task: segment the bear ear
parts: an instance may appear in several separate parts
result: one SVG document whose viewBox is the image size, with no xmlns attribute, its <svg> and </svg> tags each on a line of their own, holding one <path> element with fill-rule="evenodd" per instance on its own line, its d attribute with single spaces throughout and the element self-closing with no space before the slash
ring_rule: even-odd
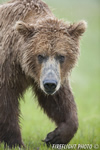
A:
<svg viewBox="0 0 100 150">
<path fill-rule="evenodd" d="M 73 23 L 75 24 L 69 26 L 68 31 L 68 32 L 71 36 L 78 37 L 82 35 L 85 31 L 87 27 L 87 23 L 85 21 L 81 21 L 77 23 Z"/>
<path fill-rule="evenodd" d="M 17 23 L 16 21 L 15 28 L 21 35 L 26 36 L 31 36 L 35 34 L 35 30 L 34 26 L 27 24 L 21 21 L 18 21 Z"/>
</svg>

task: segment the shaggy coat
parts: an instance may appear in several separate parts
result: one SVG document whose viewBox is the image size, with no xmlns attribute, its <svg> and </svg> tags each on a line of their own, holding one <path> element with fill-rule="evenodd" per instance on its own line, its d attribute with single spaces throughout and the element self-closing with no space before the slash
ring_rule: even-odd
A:
<svg viewBox="0 0 100 150">
<path fill-rule="evenodd" d="M 30 85 L 34 91 L 38 101 L 40 105 L 48 116 L 50 118 L 56 123 L 57 127 L 53 132 L 49 133 L 44 141 L 47 145 L 52 144 L 56 144 L 67 143 L 71 140 L 78 128 L 77 110 L 73 95 L 69 83 L 69 75 L 77 60 L 79 53 L 79 37 L 85 32 L 86 24 L 84 21 L 71 25 L 62 21 L 57 19 L 52 13 L 46 4 L 40 0 L 11 0 L 11 1 L 0 6 L 0 141 L 12 147 L 17 145 L 21 147 L 23 144 L 19 124 L 19 118 L 20 114 L 19 105 L 19 99 Z M 60 67 L 61 84 L 59 90 L 53 95 L 47 95 L 41 90 L 40 85 L 40 78 L 42 65 L 39 64 L 37 60 L 37 56 L 42 53 L 51 57 L 54 57 L 56 54 L 63 55 L 66 57 L 65 63 L 61 64 Z"/>
</svg>

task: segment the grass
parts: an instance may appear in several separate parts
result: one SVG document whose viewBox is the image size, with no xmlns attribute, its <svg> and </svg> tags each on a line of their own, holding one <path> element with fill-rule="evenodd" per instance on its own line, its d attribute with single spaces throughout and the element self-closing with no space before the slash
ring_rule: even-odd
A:
<svg viewBox="0 0 100 150">
<path fill-rule="evenodd" d="M 79 124 L 79 128 L 77 133 L 73 139 L 71 140 L 70 144 L 92 144 L 92 149 L 96 149 L 94 147 L 95 144 L 99 144 L 99 146 L 98 150 L 100 149 L 100 60 L 100 24 L 100 1 L 98 0 L 86 0 L 82 1 L 78 0 L 45 0 L 45 1 L 50 7 L 58 18 L 62 18 L 66 21 L 76 22 L 77 21 L 84 19 L 88 22 L 88 28 L 81 41 L 81 55 L 78 64 L 78 66 L 73 70 L 71 78 L 72 83 L 71 83 L 78 109 Z M 31 90 L 29 90 L 25 93 L 24 97 L 25 101 L 21 101 L 21 106 L 20 104 L 23 119 L 21 119 L 22 134 L 23 140 L 28 150 L 49 150 L 53 148 L 48 148 L 43 144 L 41 140 L 45 138 L 46 134 L 51 131 L 54 130 L 55 126 L 54 123 L 52 123 L 38 106 L 37 101 L 32 94 Z M 0 150 L 3 150 L 3 144 L 1 144 Z M 1 3 L 4 0 L 0 0 Z M 81 148 L 82 150 L 85 148 Z"/>
</svg>

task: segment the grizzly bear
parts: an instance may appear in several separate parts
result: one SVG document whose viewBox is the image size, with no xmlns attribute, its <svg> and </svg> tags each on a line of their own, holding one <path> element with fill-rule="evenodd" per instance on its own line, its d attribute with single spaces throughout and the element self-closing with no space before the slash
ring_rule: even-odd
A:
<svg viewBox="0 0 100 150">
<path fill-rule="evenodd" d="M 85 32 L 86 26 L 86 22 L 82 21 L 72 24 L 66 23 L 56 18 L 48 7 L 43 1 L 39 0 L 11 0 L 10 2 L 0 5 L 0 141 L 4 143 L 11 148 L 16 146 L 16 145 L 20 147 L 24 145 L 22 141 L 19 123 L 20 112 L 19 107 L 19 99 L 23 94 L 28 87 L 31 86 L 35 94 L 40 105 L 48 116 L 48 117 L 54 121 L 57 127 L 56 129 L 48 134 L 44 141 L 47 145 L 58 144 L 67 144 L 72 138 L 78 129 L 78 125 L 77 110 L 73 95 L 71 89 L 69 81 L 70 72 L 75 65 L 77 61 L 79 54 L 79 44 L 80 36 Z"/>
</svg>

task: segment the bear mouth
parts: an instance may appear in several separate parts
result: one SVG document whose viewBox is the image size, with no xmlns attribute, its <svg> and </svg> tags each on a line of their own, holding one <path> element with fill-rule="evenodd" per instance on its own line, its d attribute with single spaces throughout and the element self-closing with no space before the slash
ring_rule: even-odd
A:
<svg viewBox="0 0 100 150">
<path fill-rule="evenodd" d="M 45 90 L 45 93 L 49 95 L 53 95 L 56 91 L 52 90 Z"/>
</svg>

